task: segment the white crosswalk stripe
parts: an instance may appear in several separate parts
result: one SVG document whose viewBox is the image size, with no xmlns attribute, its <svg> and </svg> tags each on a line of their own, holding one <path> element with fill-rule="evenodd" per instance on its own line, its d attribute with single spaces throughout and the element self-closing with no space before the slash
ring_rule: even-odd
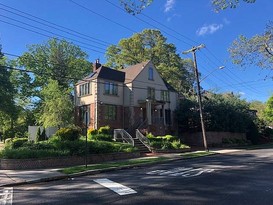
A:
<svg viewBox="0 0 273 205">
<path fill-rule="evenodd" d="M 9 188 L 3 188 L 2 193 L 0 193 L 0 205 L 12 205 L 13 197 L 13 188 L 11 187 Z"/>
<path fill-rule="evenodd" d="M 108 188 L 113 191 L 120 195 L 125 195 L 138 193 L 136 191 L 132 189 L 121 184 L 117 183 L 105 178 L 101 179 L 97 179 L 93 181 L 95 182 L 107 188 Z"/>
<path fill-rule="evenodd" d="M 156 170 L 148 172 L 145 174 L 152 175 L 169 176 L 176 176 L 189 177 L 193 177 L 201 175 L 203 173 L 209 173 L 214 171 L 214 169 L 195 168 L 192 167 L 180 167 L 176 168 L 168 170 Z"/>
</svg>

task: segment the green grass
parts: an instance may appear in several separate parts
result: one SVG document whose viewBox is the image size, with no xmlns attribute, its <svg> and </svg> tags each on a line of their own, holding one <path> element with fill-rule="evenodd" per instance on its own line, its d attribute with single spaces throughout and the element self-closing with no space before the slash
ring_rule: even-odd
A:
<svg viewBox="0 0 273 205">
<path fill-rule="evenodd" d="M 110 168 L 123 167 L 135 165 L 145 164 L 149 164 L 157 162 L 162 162 L 167 161 L 171 158 L 160 156 L 162 157 L 154 157 L 142 158 L 126 160 L 122 161 L 112 162 L 107 162 L 99 164 L 88 165 L 87 168 L 84 166 L 78 166 L 67 168 L 60 170 L 61 173 L 68 174 L 73 174 L 91 170 L 95 170 L 106 169 Z M 210 155 L 216 154 L 212 152 L 195 152 L 193 153 L 186 153 L 179 155 L 181 156 L 185 159 L 200 157 Z"/>
<path fill-rule="evenodd" d="M 87 166 L 87 168 L 84 166 L 79 166 L 67 168 L 65 168 L 59 171 L 65 174 L 72 174 L 86 171 L 91 170 L 97 170 L 111 168 L 119 167 L 123 167 L 131 165 L 137 165 L 142 164 L 153 163 L 167 160 L 167 158 L 163 157 L 156 157 L 152 158 L 147 158 L 133 159 L 122 161 L 112 162 L 90 165 Z"/>
<path fill-rule="evenodd" d="M 181 156 L 184 156 L 182 157 L 187 159 L 190 158 L 202 157 L 203 156 L 213 155 L 216 153 L 212 152 L 207 152 L 203 151 L 205 152 L 200 152 L 186 153 L 181 154 Z"/>
</svg>

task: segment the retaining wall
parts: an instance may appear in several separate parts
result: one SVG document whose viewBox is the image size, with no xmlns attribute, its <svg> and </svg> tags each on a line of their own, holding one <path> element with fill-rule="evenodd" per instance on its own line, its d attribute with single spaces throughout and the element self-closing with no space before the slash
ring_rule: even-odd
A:
<svg viewBox="0 0 273 205">
<path fill-rule="evenodd" d="M 223 140 L 226 139 L 242 139 L 246 140 L 246 133 L 241 133 L 223 132 L 206 132 L 207 144 L 211 146 L 212 145 L 217 145 L 221 146 L 223 144 Z M 203 139 L 202 132 L 196 132 L 192 133 L 183 133 L 181 138 L 187 145 L 196 146 L 203 146 Z"/>
<path fill-rule="evenodd" d="M 55 168 L 66 167 L 80 165 L 84 165 L 85 163 L 85 157 L 79 157 L 75 156 L 73 157 L 56 157 L 52 158 L 36 159 L 1 159 L 0 162 L 0 169 L 5 170 L 29 170 L 34 169 Z M 87 159 L 88 164 L 104 162 L 106 161 L 119 160 L 139 157 L 141 153 L 137 152 L 133 152 L 135 153 L 119 153 L 103 154 L 99 154 L 89 155 Z"/>
</svg>

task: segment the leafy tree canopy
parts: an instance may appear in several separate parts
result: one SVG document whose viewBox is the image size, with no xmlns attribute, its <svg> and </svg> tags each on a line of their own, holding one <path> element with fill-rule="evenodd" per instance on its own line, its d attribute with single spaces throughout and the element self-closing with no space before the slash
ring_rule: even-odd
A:
<svg viewBox="0 0 273 205">
<path fill-rule="evenodd" d="M 154 0 L 120 0 L 120 3 L 124 8 L 127 12 L 133 15 L 139 14 L 143 10 L 150 5 L 153 1 Z M 218 12 L 221 10 L 223 10 L 229 8 L 235 8 L 238 6 L 240 2 L 253 3 L 257 0 L 211 0 L 211 3 L 215 11 Z"/>
<path fill-rule="evenodd" d="M 58 81 L 54 80 L 49 80 L 49 81 L 46 87 L 45 86 L 41 92 L 41 93 L 43 97 L 44 101 L 43 101 L 40 114 L 39 121 L 44 127 L 64 127 L 71 124 L 72 123 L 73 109 L 73 103 L 70 97 L 70 93 L 72 91 L 68 89 L 67 90 L 63 90 L 63 89 L 58 83 Z"/>
<path fill-rule="evenodd" d="M 266 107 L 264 111 L 265 118 L 271 123 L 272 126 L 273 122 L 273 94 L 268 100 L 266 103 Z"/>
<path fill-rule="evenodd" d="M 34 75 L 34 80 L 33 85 L 36 87 L 42 87 L 48 84 L 50 79 L 57 81 L 59 85 L 65 89 L 71 87 L 77 81 L 87 74 L 90 70 L 90 65 L 87 60 L 87 54 L 84 52 L 77 46 L 64 40 L 60 40 L 53 38 L 48 40 L 45 44 L 38 45 L 31 45 L 28 47 L 29 51 L 23 54 L 19 59 L 19 64 L 29 70 L 33 71 Z"/>
<path fill-rule="evenodd" d="M 174 44 L 168 43 L 166 41 L 167 39 L 163 36 L 159 30 L 146 29 L 141 32 L 142 33 L 137 33 L 129 38 L 120 40 L 119 45 L 111 45 L 107 50 L 106 55 L 107 61 L 106 65 L 113 68 L 117 69 L 121 69 L 125 67 L 139 63 L 147 60 L 151 60 L 154 64 L 163 78 L 169 83 L 178 91 L 184 94 L 189 92 L 189 90 L 192 90 L 192 86 L 194 81 L 193 66 L 191 59 L 182 59 L 176 52 L 176 48 Z"/>
<path fill-rule="evenodd" d="M 242 35 L 237 39 L 235 40 L 234 41 L 229 49 L 230 54 L 233 61 L 233 63 L 243 66 L 250 65 L 250 64 L 263 68 L 269 69 L 273 69 L 273 22 L 269 22 L 267 26 L 266 31 L 262 34 L 254 36 L 250 38 L 248 38 Z"/>
</svg>

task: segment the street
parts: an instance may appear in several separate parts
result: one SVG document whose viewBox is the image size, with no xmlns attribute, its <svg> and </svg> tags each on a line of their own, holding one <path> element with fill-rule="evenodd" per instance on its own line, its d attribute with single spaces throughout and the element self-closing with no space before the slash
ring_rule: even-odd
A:
<svg viewBox="0 0 273 205">
<path fill-rule="evenodd" d="M 272 174 L 273 166 L 273 149 L 261 149 L 257 150 L 243 151 L 233 153 L 186 160 L 182 160 L 156 165 L 110 172 L 96 175 L 74 178 L 67 180 L 13 187 L 13 196 L 5 197 L 10 200 L 3 201 L 3 199 L 1 204 L 72 204 L 174 204 L 273 204 L 273 178 Z M 12 187 L 8 188 L 2 188 L 3 192 L 11 191 Z"/>
</svg>

